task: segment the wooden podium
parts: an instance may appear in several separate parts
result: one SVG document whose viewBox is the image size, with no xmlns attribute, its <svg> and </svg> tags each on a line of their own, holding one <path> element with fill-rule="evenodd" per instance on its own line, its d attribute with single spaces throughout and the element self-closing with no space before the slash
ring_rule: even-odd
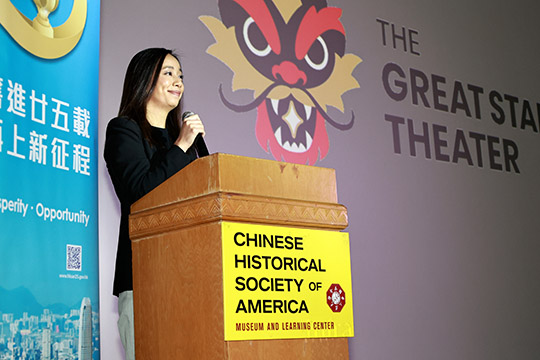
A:
<svg viewBox="0 0 540 360">
<path fill-rule="evenodd" d="M 136 355 L 138 360 L 215 359 L 237 360 L 242 359 L 348 359 L 348 338 L 317 338 L 276 340 L 224 341 L 221 226 L 222 221 L 228 221 L 341 231 L 348 226 L 346 207 L 337 203 L 335 172 L 330 169 L 222 154 L 214 154 L 195 161 L 134 204 L 130 218 L 130 232 L 133 254 Z"/>
</svg>

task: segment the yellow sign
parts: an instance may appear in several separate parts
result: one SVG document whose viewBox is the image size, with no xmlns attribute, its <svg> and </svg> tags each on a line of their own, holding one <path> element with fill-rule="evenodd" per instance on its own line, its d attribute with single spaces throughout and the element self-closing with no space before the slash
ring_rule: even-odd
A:
<svg viewBox="0 0 540 360">
<path fill-rule="evenodd" d="M 354 337 L 353 309 L 349 241 L 348 234 L 342 232 L 223 222 L 222 233 L 225 340 L 244 340 L 333 337 Z"/>
<path fill-rule="evenodd" d="M 0 0 L 0 23 L 17 43 L 29 52 L 39 57 L 49 59 L 55 59 L 63 56 L 70 52 L 80 40 L 86 23 L 87 9 L 87 0 L 74 0 L 71 14 L 65 23 L 57 27 L 53 28 L 49 22 L 48 18 L 51 12 L 55 11 L 58 6 L 59 0 L 34 0 L 38 13 L 34 20 L 30 20 L 25 16 L 8 0 Z"/>
</svg>

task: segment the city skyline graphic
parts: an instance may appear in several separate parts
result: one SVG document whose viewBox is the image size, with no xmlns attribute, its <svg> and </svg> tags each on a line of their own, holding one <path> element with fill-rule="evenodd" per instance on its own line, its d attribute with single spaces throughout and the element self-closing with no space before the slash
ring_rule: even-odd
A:
<svg viewBox="0 0 540 360">
<path fill-rule="evenodd" d="M 21 287 L 9 291 L 0 287 L 0 360 L 99 360 L 99 312 L 92 309 L 92 303 L 89 297 L 82 298 L 80 302 L 71 306 L 60 304 L 52 304 L 48 306 L 41 306 L 35 299 L 28 289 Z"/>
</svg>

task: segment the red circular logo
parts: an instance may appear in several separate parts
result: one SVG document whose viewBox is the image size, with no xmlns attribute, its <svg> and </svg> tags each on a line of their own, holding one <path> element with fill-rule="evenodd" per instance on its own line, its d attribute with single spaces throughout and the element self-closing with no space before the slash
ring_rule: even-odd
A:
<svg viewBox="0 0 540 360">
<path fill-rule="evenodd" d="M 332 284 L 326 293 L 327 297 L 327 305 L 331 308 L 333 312 L 341 312 L 341 311 L 345 304 L 345 293 L 339 284 Z"/>
</svg>

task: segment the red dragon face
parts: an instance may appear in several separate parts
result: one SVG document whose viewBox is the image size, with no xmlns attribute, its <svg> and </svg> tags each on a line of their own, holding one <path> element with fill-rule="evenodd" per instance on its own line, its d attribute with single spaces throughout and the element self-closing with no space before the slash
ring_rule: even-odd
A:
<svg viewBox="0 0 540 360">
<path fill-rule="evenodd" d="M 341 130 L 350 130 L 354 121 L 354 113 L 348 123 L 340 124 L 328 116 L 326 107 L 331 106 L 345 112 L 341 97 L 346 91 L 359 87 L 351 72 L 362 60 L 354 54 L 345 54 L 345 31 L 339 19 L 342 12 L 339 8 L 328 7 L 325 0 L 218 0 L 222 21 L 210 16 L 201 16 L 201 20 L 214 35 L 216 42 L 208 48 L 208 52 L 226 64 L 234 73 L 232 90 L 246 89 L 254 91 L 254 101 L 245 105 L 233 104 L 224 96 L 221 85 L 219 91 L 223 103 L 233 111 L 244 112 L 257 108 L 256 136 L 261 147 L 266 151 L 270 151 L 276 160 L 313 165 L 319 156 L 321 160 L 327 155 L 329 147 L 326 122 Z"/>
</svg>

